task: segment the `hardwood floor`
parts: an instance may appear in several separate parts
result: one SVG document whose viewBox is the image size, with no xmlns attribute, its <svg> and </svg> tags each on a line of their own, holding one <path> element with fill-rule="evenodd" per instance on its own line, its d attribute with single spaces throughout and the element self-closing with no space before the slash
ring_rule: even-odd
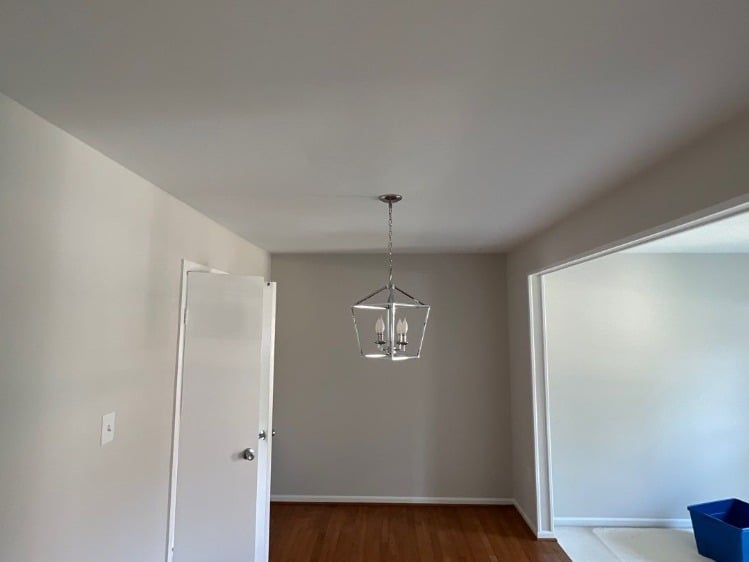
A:
<svg viewBox="0 0 749 562">
<path fill-rule="evenodd" d="M 537 541 L 515 509 L 509 506 L 449 506 L 318 504 L 295 504 L 273 503 L 271 507 L 270 562 L 509 562 L 566 562 L 570 560 L 555 541 Z"/>
</svg>

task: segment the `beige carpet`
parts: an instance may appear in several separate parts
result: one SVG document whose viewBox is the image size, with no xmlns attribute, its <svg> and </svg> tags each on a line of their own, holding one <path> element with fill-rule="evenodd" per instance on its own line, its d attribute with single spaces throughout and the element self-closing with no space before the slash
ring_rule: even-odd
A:
<svg viewBox="0 0 749 562">
<path fill-rule="evenodd" d="M 705 562 L 709 560 L 698 554 L 692 531 L 683 529 L 597 528 L 592 531 L 608 549 L 622 562 Z"/>
</svg>

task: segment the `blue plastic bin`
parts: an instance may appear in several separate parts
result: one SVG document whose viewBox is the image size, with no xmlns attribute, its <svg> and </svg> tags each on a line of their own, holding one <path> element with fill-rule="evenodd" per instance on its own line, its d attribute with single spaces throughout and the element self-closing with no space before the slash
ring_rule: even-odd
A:
<svg viewBox="0 0 749 562">
<path fill-rule="evenodd" d="M 712 559 L 718 562 L 749 562 L 749 504 L 737 499 L 727 499 L 713 502 L 694 505 L 688 507 L 691 518 L 698 551 L 701 555 Z"/>
</svg>

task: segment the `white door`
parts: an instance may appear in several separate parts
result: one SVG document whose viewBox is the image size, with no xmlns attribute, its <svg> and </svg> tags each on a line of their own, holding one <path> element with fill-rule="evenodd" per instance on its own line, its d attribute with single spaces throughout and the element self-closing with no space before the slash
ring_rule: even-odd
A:
<svg viewBox="0 0 749 562">
<path fill-rule="evenodd" d="M 262 430 L 269 434 L 272 382 L 272 353 L 275 286 L 266 284 L 261 278 L 190 271 L 187 276 L 187 311 L 184 330 L 184 352 L 176 460 L 176 493 L 174 513 L 173 562 L 264 562 L 267 558 L 267 535 L 268 469 L 270 464 L 268 440 L 258 438 Z"/>
</svg>

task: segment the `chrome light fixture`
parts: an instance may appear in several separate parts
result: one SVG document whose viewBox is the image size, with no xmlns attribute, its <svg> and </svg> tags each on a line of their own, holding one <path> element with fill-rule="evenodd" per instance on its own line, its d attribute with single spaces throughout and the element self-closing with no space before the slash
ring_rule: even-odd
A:
<svg viewBox="0 0 749 562">
<path fill-rule="evenodd" d="M 430 310 L 430 306 L 422 302 L 396 286 L 393 279 L 392 238 L 392 216 L 393 204 L 402 200 L 402 196 L 397 194 L 380 195 L 378 199 L 388 205 L 388 238 L 387 255 L 388 277 L 387 285 L 378 289 L 352 306 L 354 325 L 361 355 L 367 358 L 380 358 L 394 360 L 406 360 L 420 357 Z"/>
</svg>

